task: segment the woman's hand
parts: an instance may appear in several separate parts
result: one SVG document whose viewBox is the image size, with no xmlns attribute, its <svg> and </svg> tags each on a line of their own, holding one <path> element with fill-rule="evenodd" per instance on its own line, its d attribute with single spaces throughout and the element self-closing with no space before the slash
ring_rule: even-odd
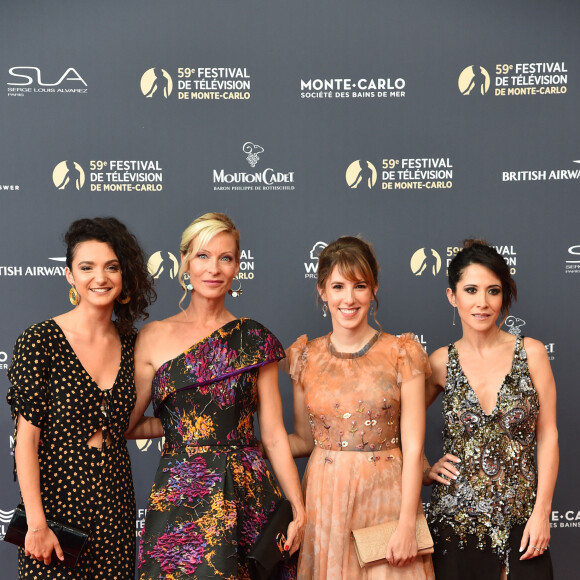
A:
<svg viewBox="0 0 580 580">
<path fill-rule="evenodd" d="M 386 553 L 386 558 L 389 563 L 394 566 L 401 567 L 411 563 L 418 553 L 418 548 L 416 539 L 415 524 L 407 526 L 403 526 L 400 522 L 388 543 Z"/>
<path fill-rule="evenodd" d="M 294 554 L 299 548 L 302 542 L 304 534 L 306 522 L 306 515 L 303 509 L 299 514 L 293 506 L 294 519 L 288 526 L 286 543 L 283 548 L 287 551 L 289 551 L 290 555 Z"/>
<path fill-rule="evenodd" d="M 536 510 L 534 510 L 531 515 L 525 526 L 520 546 L 520 552 L 524 552 L 519 560 L 527 560 L 542 555 L 547 548 L 550 540 L 550 526 L 548 514 L 543 515 Z"/>
<path fill-rule="evenodd" d="M 25 538 L 25 555 L 37 560 L 42 561 L 47 565 L 51 563 L 53 549 L 60 561 L 64 560 L 64 555 L 54 532 L 48 526 L 35 532 L 31 530 L 28 531 Z"/>
<path fill-rule="evenodd" d="M 460 458 L 448 453 L 441 458 L 433 465 L 428 469 L 425 470 L 423 477 L 423 485 L 429 485 L 436 481 L 445 485 L 449 485 L 451 480 L 456 480 L 460 473 L 459 470 Z"/>
</svg>

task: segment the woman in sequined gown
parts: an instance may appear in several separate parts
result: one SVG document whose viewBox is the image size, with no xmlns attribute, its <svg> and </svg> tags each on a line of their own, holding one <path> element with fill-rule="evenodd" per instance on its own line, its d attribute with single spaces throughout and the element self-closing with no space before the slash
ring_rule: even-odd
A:
<svg viewBox="0 0 580 580">
<path fill-rule="evenodd" d="M 310 341 L 303 335 L 288 349 L 288 370 L 293 381 L 295 431 L 290 437 L 293 455 L 310 457 L 303 482 L 307 515 L 307 525 L 298 565 L 298 578 L 303 579 L 353 580 L 434 579 L 430 555 L 418 557 L 415 533 L 416 514 L 422 511 L 420 497 L 424 431 L 425 425 L 424 386 L 429 367 L 426 353 L 412 334 L 397 337 L 371 327 L 367 318 L 372 304 L 377 306 L 378 266 L 371 246 L 358 238 L 342 237 L 326 247 L 319 255 L 318 288 L 325 316 L 330 313 L 332 333 Z M 396 520 L 400 522 L 388 545 L 383 562 L 361 569 L 351 534 L 352 530 Z"/>
<path fill-rule="evenodd" d="M 75 220 L 66 233 L 66 278 L 71 287 L 68 295 L 74 309 L 29 327 L 17 341 L 8 375 L 11 385 L 7 397 L 16 423 L 15 446 L 15 463 L 28 525 L 24 548 L 19 548 L 18 579 L 69 580 L 133 580 L 135 564 L 135 502 L 129 455 L 124 435 L 135 400 L 134 369 L 135 320 L 147 317 L 146 308 L 155 297 L 143 253 L 136 240 L 115 217 Z M 75 568 L 69 568 L 57 560 L 50 562 L 54 550 L 58 559 L 63 555 L 57 537 L 47 526 L 47 518 L 62 521 L 89 532 L 88 541 Z"/>
<path fill-rule="evenodd" d="M 429 406 L 443 392 L 444 440 L 444 456 L 432 466 L 427 465 L 424 471 L 424 484 L 434 484 L 428 518 L 435 541 L 434 565 L 437 577 L 447 580 L 499 580 L 507 575 L 515 580 L 545 580 L 553 578 L 549 549 L 551 504 L 558 468 L 558 439 L 556 423 L 556 388 L 546 351 L 542 342 L 500 330 L 516 293 L 516 287 L 505 261 L 494 248 L 479 240 L 468 240 L 449 266 L 449 285 L 447 295 L 461 322 L 463 332 L 459 340 L 434 352 L 430 358 L 433 373 L 427 384 L 426 401 Z"/>
<path fill-rule="evenodd" d="M 165 445 L 150 495 L 139 549 L 138 576 L 140 580 L 163 579 L 178 580 L 216 578 L 249 580 L 247 556 L 281 496 L 281 492 L 260 451 L 253 430 L 253 418 L 257 410 L 262 442 L 282 489 L 291 503 L 294 517 L 288 528 L 285 548 L 294 554 L 302 538 L 305 515 L 298 473 L 292 457 L 283 421 L 277 378 L 277 361 L 285 356 L 281 344 L 264 326 L 248 318 L 236 318 L 225 307 L 225 297 L 229 290 L 233 297 L 241 293 L 236 276 L 239 269 L 239 232 L 225 214 L 209 213 L 195 220 L 182 235 L 180 280 L 190 301 L 186 309 L 167 319 L 149 324 L 140 333 L 135 353 L 137 401 L 131 423 L 131 438 L 147 438 L 165 435 Z M 279 571 L 279 578 L 296 578 L 295 562 L 291 560 Z M 141 417 L 152 399 L 155 417 Z"/>
</svg>

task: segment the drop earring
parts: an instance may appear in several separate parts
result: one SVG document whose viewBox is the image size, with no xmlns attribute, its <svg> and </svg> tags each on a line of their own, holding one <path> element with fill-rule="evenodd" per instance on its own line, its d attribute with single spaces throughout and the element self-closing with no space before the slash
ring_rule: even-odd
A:
<svg viewBox="0 0 580 580">
<path fill-rule="evenodd" d="M 324 302 L 322 308 L 322 313 L 323 317 L 327 317 L 328 310 L 328 306 L 326 302 Z"/>
<path fill-rule="evenodd" d="M 238 283 L 238 288 L 236 289 L 230 289 L 229 288 L 228 293 L 234 298 L 238 297 L 243 293 L 242 288 L 241 280 L 236 277 L 234 277 L 233 281 L 237 281 Z"/>
<path fill-rule="evenodd" d="M 453 307 L 453 320 L 452 325 L 455 326 L 456 324 L 456 307 Z"/>
<path fill-rule="evenodd" d="M 186 290 L 191 292 L 193 289 L 193 285 L 191 284 L 190 277 L 189 273 L 185 272 L 182 276 L 182 283 Z"/>
<path fill-rule="evenodd" d="M 80 297 L 78 293 L 78 292 L 74 286 L 71 286 L 70 290 L 69 291 L 69 299 L 70 303 L 74 306 L 78 305 L 80 301 Z"/>
<path fill-rule="evenodd" d="M 131 296 L 129 295 L 127 295 L 123 298 L 122 299 L 120 294 L 116 299 L 116 301 L 120 304 L 124 305 L 128 304 L 131 300 Z"/>
</svg>

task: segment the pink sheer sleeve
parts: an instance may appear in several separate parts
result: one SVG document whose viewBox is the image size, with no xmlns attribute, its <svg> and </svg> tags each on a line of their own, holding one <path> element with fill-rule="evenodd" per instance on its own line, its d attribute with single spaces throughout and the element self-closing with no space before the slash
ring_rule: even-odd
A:
<svg viewBox="0 0 580 580">
<path fill-rule="evenodd" d="M 396 346 L 397 350 L 397 380 L 399 384 L 412 379 L 419 374 L 424 374 L 426 379 L 431 374 L 431 370 L 427 353 L 416 337 L 413 333 L 405 333 L 398 338 Z"/>
</svg>

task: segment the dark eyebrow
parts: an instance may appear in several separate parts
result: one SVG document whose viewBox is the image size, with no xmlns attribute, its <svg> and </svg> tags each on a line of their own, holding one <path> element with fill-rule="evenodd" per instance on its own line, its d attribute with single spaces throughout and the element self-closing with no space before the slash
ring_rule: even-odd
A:
<svg viewBox="0 0 580 580">
<path fill-rule="evenodd" d="M 86 264 L 89 265 L 94 265 L 95 262 L 90 260 L 86 260 L 79 262 L 78 265 Z M 115 264 L 115 263 L 120 264 L 120 261 L 117 259 L 112 259 L 114 260 L 110 260 L 105 263 L 106 265 Z"/>
</svg>

